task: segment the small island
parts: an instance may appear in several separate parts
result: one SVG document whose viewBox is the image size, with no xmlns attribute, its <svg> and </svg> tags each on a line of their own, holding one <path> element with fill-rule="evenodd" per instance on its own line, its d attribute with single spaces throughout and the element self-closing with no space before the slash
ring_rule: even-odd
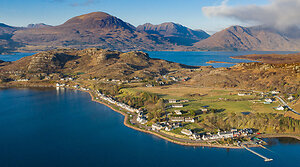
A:
<svg viewBox="0 0 300 167">
<path fill-rule="evenodd" d="M 174 143 L 191 146 L 202 146 L 228 148 L 261 147 L 266 143 L 260 138 L 265 137 L 287 136 L 300 139 L 300 116 L 298 112 L 300 108 L 299 96 L 300 72 L 299 63 L 273 64 L 253 62 L 249 63 L 240 63 L 230 68 L 219 68 L 195 66 L 190 66 L 158 59 L 152 59 L 144 52 L 136 51 L 127 53 L 94 48 L 84 49 L 85 50 L 69 49 L 59 49 L 37 53 L 32 56 L 26 57 L 14 62 L 5 62 L 0 68 L 0 87 L 56 87 L 56 89 L 76 89 L 90 93 L 92 100 L 106 105 L 125 116 L 124 124 L 129 127 L 143 132 L 152 134 Z"/>
</svg>

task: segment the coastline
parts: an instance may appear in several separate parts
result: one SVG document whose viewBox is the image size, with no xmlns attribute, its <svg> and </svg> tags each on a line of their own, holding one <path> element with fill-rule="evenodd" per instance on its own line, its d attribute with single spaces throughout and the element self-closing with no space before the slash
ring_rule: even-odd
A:
<svg viewBox="0 0 300 167">
<path fill-rule="evenodd" d="M 173 143 L 185 146 L 199 146 L 206 147 L 223 148 L 240 149 L 242 149 L 242 147 L 234 146 L 228 146 L 216 145 L 212 145 L 201 143 L 192 143 L 176 141 L 161 135 L 152 131 L 150 131 L 138 128 L 131 125 L 127 123 L 128 115 L 121 111 L 114 108 L 110 105 L 104 102 L 96 100 L 90 91 L 79 90 L 87 93 L 91 96 L 91 100 L 98 103 L 102 104 L 108 107 L 112 110 L 123 115 L 124 116 L 124 120 L 123 123 L 125 126 L 138 131 L 146 133 L 157 136 L 158 137 Z"/>
<path fill-rule="evenodd" d="M 112 104 L 109 104 L 105 102 L 101 101 L 95 99 L 91 91 L 78 89 L 68 88 L 67 89 L 77 90 L 88 93 L 91 97 L 91 100 L 97 103 L 102 104 L 108 107 L 112 110 L 123 115 L 124 119 L 123 123 L 126 127 L 142 132 L 150 134 L 155 136 L 173 143 L 185 146 L 200 147 L 222 148 L 231 149 L 243 149 L 242 147 L 236 146 L 230 146 L 222 145 L 210 144 L 198 142 L 183 142 L 172 139 L 169 138 L 153 131 L 146 130 L 132 126 L 133 125 L 128 124 L 128 115 L 130 114 L 127 114 L 119 110 L 114 108 Z M 300 142 L 300 135 L 290 134 L 261 134 L 256 136 L 259 136 L 257 137 L 267 138 L 286 137 L 298 139 Z M 27 85 L 15 86 L 17 85 L 11 86 L 5 86 L 1 85 L 0 88 L 15 88 L 13 87 L 20 88 L 55 88 L 55 86 L 45 85 L 34 85 L 29 86 Z M 259 145 L 249 145 L 249 147 L 259 147 Z"/>
</svg>

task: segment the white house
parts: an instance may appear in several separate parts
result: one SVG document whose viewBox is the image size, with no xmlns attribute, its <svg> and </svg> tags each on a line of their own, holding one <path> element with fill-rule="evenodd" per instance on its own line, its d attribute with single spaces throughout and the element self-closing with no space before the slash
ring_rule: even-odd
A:
<svg viewBox="0 0 300 167">
<path fill-rule="evenodd" d="M 273 99 L 268 98 L 264 100 L 267 102 L 272 103 L 273 101 Z"/>
<path fill-rule="evenodd" d="M 152 130 L 161 130 L 163 128 L 160 124 L 154 123 L 156 124 L 152 124 Z"/>
<path fill-rule="evenodd" d="M 185 122 L 187 122 L 194 123 L 195 121 L 195 119 L 193 118 L 185 118 Z"/>
<path fill-rule="evenodd" d="M 181 110 L 174 110 L 175 114 L 178 115 L 182 115 L 182 114 Z"/>
<path fill-rule="evenodd" d="M 181 133 L 184 134 L 188 136 L 191 136 L 193 134 L 190 130 L 184 129 L 183 130 L 182 128 Z"/>
<path fill-rule="evenodd" d="M 183 106 L 183 104 L 173 104 L 172 107 L 175 108 L 182 108 Z"/>
<path fill-rule="evenodd" d="M 283 106 L 279 106 L 274 109 L 278 110 L 284 110 L 284 107 Z"/>
</svg>

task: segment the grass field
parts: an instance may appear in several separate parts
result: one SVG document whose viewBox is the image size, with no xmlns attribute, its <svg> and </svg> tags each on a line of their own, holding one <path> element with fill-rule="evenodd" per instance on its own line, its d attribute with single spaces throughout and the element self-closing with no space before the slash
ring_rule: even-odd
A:
<svg viewBox="0 0 300 167">
<path fill-rule="evenodd" d="M 224 112 L 232 112 L 236 113 L 245 112 L 259 112 L 261 113 L 284 112 L 280 111 L 276 111 L 272 109 L 280 104 L 276 102 L 271 104 L 263 104 L 263 101 L 259 101 L 259 97 L 255 95 L 243 96 L 239 96 L 236 94 L 240 91 L 233 89 L 224 89 L 206 88 L 184 87 L 174 85 L 176 86 L 158 87 L 154 87 L 150 88 L 144 87 L 130 88 L 125 91 L 145 91 L 158 94 L 161 97 L 165 99 L 186 99 L 190 101 L 184 104 L 183 110 L 199 110 L 199 108 L 204 108 L 201 106 L 208 106 L 212 109 L 224 109 Z M 255 100 L 255 103 L 252 101 Z"/>
</svg>

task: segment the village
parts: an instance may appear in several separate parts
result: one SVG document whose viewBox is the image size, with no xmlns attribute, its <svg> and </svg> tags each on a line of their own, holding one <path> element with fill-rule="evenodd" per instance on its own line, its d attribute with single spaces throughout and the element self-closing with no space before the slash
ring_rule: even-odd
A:
<svg viewBox="0 0 300 167">
<path fill-rule="evenodd" d="M 190 124 L 196 123 L 198 118 L 197 115 L 189 114 L 189 111 L 184 110 L 184 107 L 188 104 L 189 100 L 185 99 L 164 99 L 166 113 L 161 121 L 155 122 L 148 119 L 147 110 L 140 108 L 135 108 L 127 104 L 117 101 L 113 96 L 107 96 L 103 93 L 96 89 L 95 94 L 95 99 L 103 101 L 109 104 L 117 107 L 121 110 L 125 111 L 125 113 L 129 115 L 129 121 L 133 126 L 150 131 L 168 136 L 175 140 L 177 139 L 189 141 L 197 141 L 202 142 L 211 141 L 215 141 L 227 139 L 236 139 L 248 137 L 259 132 L 255 131 L 250 127 L 242 129 L 237 129 L 233 128 L 227 131 L 223 131 L 219 129 L 215 131 L 198 132 L 193 129 L 187 128 Z M 274 91 L 270 92 L 258 92 L 263 97 L 263 100 L 259 102 L 267 105 L 279 101 L 275 99 L 280 92 Z M 93 91 L 87 88 L 78 84 L 73 85 L 73 86 L 62 83 L 57 83 L 55 87 L 71 87 L 75 89 L 79 89 L 85 91 Z M 210 106 L 203 106 L 198 110 L 202 113 L 208 113 L 214 110 L 208 107 Z M 239 92 L 236 96 L 249 96 L 256 92 Z M 287 110 L 288 108 L 282 104 L 277 107 L 273 110 Z M 291 96 L 287 100 L 292 100 Z"/>
</svg>

